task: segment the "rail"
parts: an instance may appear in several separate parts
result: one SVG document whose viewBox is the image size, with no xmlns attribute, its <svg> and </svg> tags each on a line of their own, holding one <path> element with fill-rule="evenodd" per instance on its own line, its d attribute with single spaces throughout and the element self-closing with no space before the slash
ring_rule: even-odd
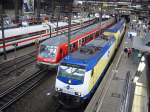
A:
<svg viewBox="0 0 150 112">
<path fill-rule="evenodd" d="M 22 82 L 15 85 L 3 92 L 0 96 L 0 111 L 1 111 L 5 109 L 14 102 L 20 98 L 29 91 L 39 84 L 38 82 L 45 76 L 46 70 L 47 69 L 43 69 L 43 70 L 40 71 L 40 70 L 37 71 L 29 77 L 27 78 L 23 81 L 20 81 Z"/>
<path fill-rule="evenodd" d="M 6 62 L 0 64 L 0 82 L 1 80 L 0 85 L 4 80 L 5 79 L 6 79 L 10 76 L 20 76 L 17 74 L 20 74 L 25 71 L 25 67 L 27 67 L 27 65 L 28 65 L 36 61 L 36 60 L 35 56 L 36 52 L 32 52 L 30 53 L 19 57 L 14 60 L 10 60 Z"/>
</svg>

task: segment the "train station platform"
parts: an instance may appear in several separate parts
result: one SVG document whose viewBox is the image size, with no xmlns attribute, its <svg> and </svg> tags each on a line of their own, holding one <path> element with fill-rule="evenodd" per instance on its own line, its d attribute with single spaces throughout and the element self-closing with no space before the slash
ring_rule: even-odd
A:
<svg viewBox="0 0 150 112">
<path fill-rule="evenodd" d="M 138 54 L 136 49 L 133 49 L 131 56 L 129 57 L 124 53 L 124 49 L 125 47 L 129 48 L 133 48 L 133 40 L 129 39 L 127 34 L 130 30 L 128 29 L 115 57 L 106 74 L 97 90 L 92 98 L 85 111 L 86 112 L 134 112 L 148 112 L 147 97 L 146 76 L 146 72 L 142 72 L 138 78 L 137 72 L 141 58 L 142 57 L 138 57 L 139 55 L 139 51 Z"/>
</svg>

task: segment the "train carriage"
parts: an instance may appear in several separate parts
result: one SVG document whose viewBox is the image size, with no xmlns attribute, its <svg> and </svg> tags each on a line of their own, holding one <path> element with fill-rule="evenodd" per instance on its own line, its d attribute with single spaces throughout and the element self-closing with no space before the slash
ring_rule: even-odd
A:
<svg viewBox="0 0 150 112">
<path fill-rule="evenodd" d="M 56 79 L 55 88 L 55 89 L 59 95 L 60 100 L 66 103 L 65 101 L 69 99 L 71 102 L 69 103 L 81 103 L 86 101 L 90 99 L 93 94 L 104 76 L 106 71 L 115 52 L 115 51 L 119 44 L 117 43 L 119 39 L 123 33 L 121 33 L 117 36 L 112 34 L 113 35 L 101 35 L 100 38 L 96 38 L 90 42 L 83 46 L 78 50 L 75 52 L 70 54 L 63 59 L 59 65 Z M 119 31 L 121 32 L 125 32 L 125 28 L 121 28 L 123 27 L 125 22 L 123 19 L 124 23 L 119 27 L 117 32 Z M 113 26 L 114 30 L 122 20 Z"/>
<path fill-rule="evenodd" d="M 24 27 L 8 29 L 5 29 L 4 36 L 5 34 L 5 45 L 6 51 L 8 51 L 14 49 L 13 43 L 14 44 L 18 44 L 18 47 L 24 46 L 32 43 L 36 41 L 40 41 L 49 38 L 50 33 L 50 29 L 49 24 L 51 27 L 52 36 L 55 36 L 63 33 L 68 31 L 67 26 L 68 28 L 68 23 L 64 22 L 60 22 L 58 23 L 58 32 L 56 31 L 57 29 L 56 27 L 57 25 L 56 23 L 51 24 L 53 23 L 47 22 L 49 23 L 39 25 L 35 25 Z M 96 18 L 86 19 L 85 17 L 82 22 L 82 27 L 94 23 L 96 20 Z M 73 20 L 72 23 L 72 30 L 75 30 L 81 27 L 81 22 L 73 22 L 76 20 Z M 0 30 L 0 53 L 3 53 L 3 44 L 2 33 Z"/>
<path fill-rule="evenodd" d="M 126 28 L 126 24 L 124 19 L 121 19 L 118 23 L 109 28 L 104 31 L 104 35 L 109 35 L 107 36 L 113 35 L 114 35 L 114 36 L 116 39 L 116 45 L 117 43 L 116 48 L 118 45 L 118 43 L 119 45 L 122 38 L 121 37 L 123 36 L 125 28 Z"/>
<path fill-rule="evenodd" d="M 67 34 L 62 34 L 64 35 L 55 36 L 57 37 L 53 38 L 47 40 L 40 44 L 39 51 L 37 58 L 37 61 L 38 65 L 49 65 L 49 67 L 54 67 L 54 69 L 58 65 L 60 60 L 68 54 L 68 43 L 67 45 L 68 38 Z M 101 33 L 102 29 L 104 29 L 111 25 L 115 22 L 115 19 L 113 17 L 112 19 L 102 22 L 101 25 L 98 23 L 96 23 L 87 27 L 74 31 L 71 32 L 71 36 L 70 37 L 71 39 L 70 44 L 71 48 L 71 52 L 76 51 L 79 47 L 84 45 L 88 42 L 95 38 L 96 37 Z"/>
</svg>

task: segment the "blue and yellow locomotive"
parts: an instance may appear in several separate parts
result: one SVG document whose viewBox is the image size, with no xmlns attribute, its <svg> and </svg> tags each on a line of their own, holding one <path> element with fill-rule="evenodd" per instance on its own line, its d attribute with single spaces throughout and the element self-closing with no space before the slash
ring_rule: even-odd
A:
<svg viewBox="0 0 150 112">
<path fill-rule="evenodd" d="M 116 24 L 111 27 L 112 28 L 107 29 L 101 37 L 95 39 L 83 46 L 77 51 L 66 56 L 61 62 L 58 68 L 58 72 L 57 74 L 55 88 L 58 93 L 63 96 L 70 96 L 77 102 L 85 101 L 85 100 L 89 99 L 97 87 L 103 76 L 109 64 L 111 59 L 115 52 L 115 51 L 119 44 L 121 39 L 122 38 L 125 31 L 125 20 L 123 19 Z"/>
</svg>

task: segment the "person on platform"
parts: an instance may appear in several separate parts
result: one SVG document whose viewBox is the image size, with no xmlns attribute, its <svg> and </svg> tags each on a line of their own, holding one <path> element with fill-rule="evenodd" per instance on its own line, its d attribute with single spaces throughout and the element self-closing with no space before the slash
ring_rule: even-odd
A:
<svg viewBox="0 0 150 112">
<path fill-rule="evenodd" d="M 125 58 L 128 52 L 128 48 L 126 46 L 124 49 Z"/>
<path fill-rule="evenodd" d="M 127 49 L 128 57 L 129 58 L 132 52 L 132 48 L 129 48 Z"/>
</svg>

